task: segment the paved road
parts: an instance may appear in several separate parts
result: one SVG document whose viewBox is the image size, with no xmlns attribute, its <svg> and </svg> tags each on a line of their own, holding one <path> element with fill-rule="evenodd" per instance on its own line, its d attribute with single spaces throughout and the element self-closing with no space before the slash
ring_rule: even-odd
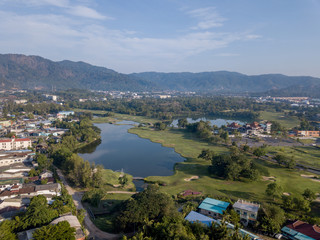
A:
<svg viewBox="0 0 320 240">
<path fill-rule="evenodd" d="M 73 198 L 73 200 L 77 209 L 83 209 L 86 211 L 85 214 L 84 224 L 88 232 L 88 239 L 102 240 L 106 239 L 109 240 L 113 240 L 118 239 L 122 236 L 119 234 L 114 234 L 105 232 L 96 227 L 91 220 L 88 213 L 81 203 L 83 192 L 77 192 L 73 189 L 70 187 L 61 171 L 57 168 L 57 172 L 61 180 L 65 186 L 68 192 Z"/>
</svg>

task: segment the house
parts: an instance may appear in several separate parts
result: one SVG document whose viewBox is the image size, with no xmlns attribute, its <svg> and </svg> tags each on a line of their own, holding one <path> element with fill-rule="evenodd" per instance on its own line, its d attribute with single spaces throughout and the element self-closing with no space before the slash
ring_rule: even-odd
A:
<svg viewBox="0 0 320 240">
<path fill-rule="evenodd" d="M 21 163 L 32 162 L 33 158 L 33 155 L 28 152 L 0 152 L 0 167 L 3 166 L 8 166 L 17 163 Z"/>
<path fill-rule="evenodd" d="M 48 178 L 52 178 L 53 177 L 53 173 L 51 171 L 47 170 L 41 173 L 39 174 L 41 175 L 39 175 L 41 179 Z"/>
<path fill-rule="evenodd" d="M 54 225 L 60 223 L 58 222 L 66 221 L 71 225 L 69 226 L 75 228 L 76 232 L 75 233 L 75 239 L 78 240 L 83 240 L 85 239 L 85 235 L 82 230 L 81 227 L 81 225 L 79 221 L 76 216 L 70 215 L 65 215 L 67 216 L 63 216 L 56 219 L 49 224 Z"/>
<path fill-rule="evenodd" d="M 315 131 L 299 130 L 292 130 L 294 131 L 296 136 L 309 137 L 320 137 L 320 131 Z"/>
<path fill-rule="evenodd" d="M 205 198 L 199 206 L 200 213 L 201 213 L 207 216 L 213 217 L 214 219 L 218 219 L 222 217 L 224 211 L 226 211 L 226 210 L 230 204 L 230 203 L 214 199 L 210 198 Z"/>
<path fill-rule="evenodd" d="M 58 111 L 57 117 L 58 119 L 62 119 L 66 118 L 70 115 L 74 115 L 74 111 L 60 111 L 59 113 Z"/>
<path fill-rule="evenodd" d="M 0 121 L 0 125 L 3 127 L 8 127 L 12 125 L 12 121 L 10 120 L 6 120 L 4 121 Z"/>
<path fill-rule="evenodd" d="M 281 229 L 281 231 L 283 235 L 286 239 L 297 240 L 320 240 L 320 228 L 316 225 L 309 224 L 305 222 L 298 220 L 297 221 L 293 221 L 291 222 Z"/>
<path fill-rule="evenodd" d="M 201 223 L 209 227 L 213 224 L 221 225 L 221 221 L 220 220 L 216 220 L 199 213 L 192 211 L 185 217 L 185 221 L 186 220 L 192 223 Z M 239 229 L 239 232 L 244 236 L 248 236 L 250 240 L 257 240 L 262 239 L 257 236 L 245 230 L 241 229 Z M 234 228 L 235 228 L 233 224 L 226 222 L 228 230 L 229 229 L 234 230 Z"/>
<path fill-rule="evenodd" d="M 75 233 L 75 239 L 78 240 L 83 240 L 85 239 L 85 235 L 82 230 L 81 227 L 81 225 L 76 216 L 70 215 L 65 215 L 67 216 L 63 216 L 56 219 L 51 222 L 50 225 L 54 225 L 60 223 L 58 222 L 66 221 L 71 225 L 69 226 L 75 228 L 76 232 Z M 34 231 L 38 228 L 34 228 L 29 230 L 17 233 L 17 236 L 19 240 L 31 240 L 33 239 L 33 235 Z"/>
<path fill-rule="evenodd" d="M 18 188 L 18 189 L 14 188 L 3 190 L 5 191 L 0 192 L 0 200 L 3 200 L 13 198 L 20 196 L 23 198 L 31 198 L 34 196 L 39 195 L 41 194 L 46 196 L 48 202 L 50 202 L 51 201 L 53 197 L 62 195 L 61 194 L 61 185 L 58 183 L 52 183 L 54 184 L 38 185 L 23 185 L 23 186 Z"/>
<path fill-rule="evenodd" d="M 31 139 L 27 138 L 17 138 L 17 139 L 13 137 L 14 138 L 8 139 L 0 139 L 0 150 L 10 150 L 23 149 L 27 149 L 27 148 L 32 146 L 31 143 Z"/>
<path fill-rule="evenodd" d="M 190 221 L 188 222 L 194 223 L 198 222 L 204 224 L 208 226 L 211 226 L 213 221 L 214 223 L 215 221 L 215 220 L 211 218 L 197 212 L 193 211 L 191 211 L 185 218 L 185 220 Z"/>
<path fill-rule="evenodd" d="M 237 124 L 239 123 L 233 122 L 231 124 L 227 125 L 227 128 L 231 130 L 237 130 L 242 127 L 240 126 L 242 125 Z"/>
<path fill-rule="evenodd" d="M 236 203 L 233 204 L 233 207 L 236 212 L 240 215 L 240 220 L 246 225 L 249 223 L 253 223 L 257 220 L 258 212 L 260 205 L 254 203 L 239 199 Z"/>
</svg>

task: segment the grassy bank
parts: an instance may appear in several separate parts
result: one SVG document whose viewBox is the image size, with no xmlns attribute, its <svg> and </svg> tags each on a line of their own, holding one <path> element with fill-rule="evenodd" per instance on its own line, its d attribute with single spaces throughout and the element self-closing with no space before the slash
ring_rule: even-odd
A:
<svg viewBox="0 0 320 240">
<path fill-rule="evenodd" d="M 260 112 L 260 120 L 264 120 L 273 121 L 279 122 L 282 126 L 288 129 L 290 129 L 299 125 L 300 122 L 298 118 L 294 116 L 286 117 L 283 112 L 277 112 L 264 111 Z"/>
<path fill-rule="evenodd" d="M 319 168 L 320 170 L 320 152 L 319 148 L 312 146 L 301 146 L 297 147 L 268 147 L 268 151 L 272 154 L 275 155 L 279 154 L 283 155 L 288 158 L 292 158 L 298 163 L 312 167 Z"/>
<path fill-rule="evenodd" d="M 165 186 L 161 186 L 161 190 L 170 194 L 174 195 L 188 189 L 201 192 L 213 196 L 217 195 L 230 197 L 235 199 L 240 198 L 263 202 L 273 200 L 265 195 L 266 186 L 271 182 L 275 181 L 283 187 L 284 191 L 294 195 L 301 194 L 307 187 L 318 192 L 320 183 L 307 178 L 301 177 L 301 174 L 308 174 L 301 171 L 287 169 L 272 163 L 266 162 L 262 160 L 255 159 L 256 163 L 265 169 L 267 173 L 265 177 L 257 181 L 250 182 L 230 181 L 226 181 L 222 179 L 213 178 L 208 175 L 208 167 L 211 163 L 197 158 L 202 149 L 208 148 L 218 153 L 229 151 L 226 147 L 221 145 L 213 145 L 199 140 L 191 134 L 179 129 L 170 129 L 163 131 L 155 131 L 150 128 L 131 128 L 128 132 L 136 134 L 143 138 L 147 138 L 154 142 L 162 143 L 163 146 L 174 147 L 176 152 L 186 158 L 186 162 L 177 163 L 175 167 L 175 174 L 167 177 L 153 176 L 148 177 L 147 180 L 153 182 L 160 182 Z M 192 176 L 199 176 L 198 180 L 185 181 Z"/>
<path fill-rule="evenodd" d="M 212 163 L 196 158 L 203 149 L 209 149 L 218 154 L 229 151 L 225 145 L 216 144 L 212 144 L 202 141 L 193 134 L 180 129 L 167 129 L 164 131 L 156 131 L 152 128 L 146 127 L 136 127 L 129 129 L 129 132 L 150 140 L 161 144 L 166 147 L 173 147 L 177 153 L 186 158 L 186 161 L 175 165 L 175 174 L 171 176 L 151 176 L 146 179 L 148 181 L 162 183 L 161 190 L 170 194 L 175 195 L 185 190 L 190 189 L 196 191 L 201 191 L 203 194 L 215 196 L 217 195 L 230 197 L 235 199 L 240 198 L 261 202 L 273 200 L 265 195 L 266 186 L 271 182 L 275 181 L 283 187 L 284 191 L 294 195 L 301 194 L 307 187 L 317 192 L 319 191 L 320 183 L 309 178 L 301 177 L 302 174 L 310 174 L 300 171 L 287 169 L 276 164 L 271 163 L 256 159 L 253 160 L 265 170 L 265 176 L 259 180 L 254 182 L 226 181 L 221 179 L 210 177 L 208 173 L 208 167 Z M 136 116 L 116 114 L 112 117 L 96 119 L 100 122 L 118 121 L 125 120 L 134 121 L 140 123 L 151 123 L 159 120 Z M 282 117 L 282 113 L 278 113 L 264 112 L 263 119 L 279 121 L 283 125 L 287 127 L 296 125 L 299 123 L 298 119 L 289 120 Z M 316 152 L 309 150 L 306 152 L 302 152 L 300 156 L 301 160 L 310 159 L 315 162 L 319 157 Z M 284 150 L 291 154 L 298 154 L 299 150 L 290 149 L 285 147 Z M 197 176 L 200 178 L 196 180 L 187 181 L 191 176 Z M 275 148 L 273 151 L 280 151 Z"/>
</svg>

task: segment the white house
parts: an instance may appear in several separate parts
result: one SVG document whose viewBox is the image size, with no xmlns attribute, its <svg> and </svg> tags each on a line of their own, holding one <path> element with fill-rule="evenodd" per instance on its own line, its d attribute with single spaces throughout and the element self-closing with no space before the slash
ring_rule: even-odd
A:
<svg viewBox="0 0 320 240">
<path fill-rule="evenodd" d="M 27 138 L 21 138 L 15 139 L 17 138 L 13 138 L 9 139 L 0 139 L 0 150 L 10 150 L 23 149 L 27 149 L 27 148 L 32 146 L 31 143 L 31 139 Z"/>
</svg>

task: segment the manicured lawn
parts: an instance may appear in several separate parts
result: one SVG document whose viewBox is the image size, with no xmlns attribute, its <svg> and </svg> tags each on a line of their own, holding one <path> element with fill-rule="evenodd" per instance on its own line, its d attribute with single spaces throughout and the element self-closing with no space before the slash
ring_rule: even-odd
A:
<svg viewBox="0 0 320 240">
<path fill-rule="evenodd" d="M 137 134 L 141 137 L 151 139 L 151 141 L 162 143 L 163 146 L 174 147 L 176 152 L 180 154 L 187 159 L 186 161 L 175 165 L 175 174 L 167 177 L 155 176 L 148 177 L 147 181 L 163 183 L 161 190 L 171 195 L 175 195 L 185 190 L 190 189 L 196 191 L 200 191 L 204 194 L 215 196 L 226 196 L 234 199 L 241 198 L 261 202 L 273 200 L 265 195 L 266 186 L 273 180 L 246 181 L 247 182 L 235 181 L 226 181 L 222 179 L 214 178 L 209 176 L 208 171 L 209 162 L 197 158 L 202 149 L 208 148 L 218 153 L 227 152 L 228 150 L 224 145 L 215 145 L 204 142 L 196 138 L 191 134 L 178 129 L 171 129 L 163 131 L 155 131 L 149 128 L 131 128 L 129 132 Z M 287 169 L 278 165 L 261 160 L 255 159 L 257 164 L 265 168 L 269 175 L 275 177 L 275 180 L 283 187 L 284 191 L 294 195 L 301 194 L 307 187 L 319 193 L 320 183 L 300 176 L 302 174 L 308 174 L 301 171 Z M 198 180 L 185 181 L 186 178 L 190 178 L 192 176 L 199 176 Z"/>
<path fill-rule="evenodd" d="M 102 201 L 101 200 L 100 204 L 98 208 L 89 207 L 95 215 L 95 219 L 93 221 L 96 226 L 100 229 L 107 232 L 115 233 L 114 227 L 114 223 L 113 225 L 115 219 L 118 215 L 119 214 L 118 207 L 122 202 L 130 198 L 132 196 L 128 194 L 106 194 Z M 99 212 L 103 213 L 105 214 L 99 214 Z"/>
<path fill-rule="evenodd" d="M 105 182 L 106 186 L 105 190 L 126 190 L 133 189 L 134 187 L 134 185 L 132 181 L 132 176 L 128 174 L 126 174 L 128 181 L 126 185 L 124 187 L 120 186 L 119 182 L 119 178 L 121 174 L 121 172 L 117 172 L 113 171 L 110 169 L 104 169 L 103 172 L 103 178 Z M 113 188 L 108 188 L 108 186 L 110 186 Z"/>
<path fill-rule="evenodd" d="M 293 116 L 287 117 L 284 114 L 284 113 L 264 111 L 260 112 L 260 118 L 261 120 L 276 121 L 286 128 L 290 129 L 294 127 L 299 125 L 300 122 L 298 118 Z"/>
<path fill-rule="evenodd" d="M 289 158 L 293 157 L 294 160 L 298 163 L 309 166 L 319 168 L 320 170 L 320 149 L 316 147 L 312 146 L 300 146 L 298 147 L 268 147 L 269 152 L 273 154 L 273 155 L 280 154 L 281 154 Z"/>
<path fill-rule="evenodd" d="M 146 179 L 147 181 L 164 183 L 160 190 L 171 195 L 175 195 L 185 190 L 190 189 L 196 191 L 201 191 L 204 195 L 208 195 L 213 197 L 218 195 L 230 197 L 235 200 L 239 198 L 262 202 L 272 202 L 273 200 L 265 194 L 266 186 L 273 181 L 261 179 L 253 182 L 247 181 L 226 181 L 221 179 L 210 177 L 208 173 L 208 166 L 212 163 L 196 158 L 203 149 L 212 149 L 216 154 L 228 152 L 228 148 L 221 144 L 212 144 L 200 140 L 192 134 L 180 129 L 168 129 L 164 131 L 157 131 L 148 127 L 136 127 L 129 129 L 129 132 L 139 135 L 140 137 L 149 139 L 154 142 L 160 143 L 164 146 L 169 147 L 173 147 L 177 153 L 186 158 L 186 161 L 175 165 L 175 175 L 165 177 L 157 176 L 151 176 Z M 310 174 L 300 171 L 287 169 L 278 165 L 261 160 L 255 159 L 256 163 L 264 168 L 270 174 L 264 174 L 274 177 L 275 181 L 281 185 L 285 192 L 289 192 L 293 195 L 300 194 L 308 187 L 316 192 L 319 192 L 320 183 L 300 176 L 302 174 Z M 303 150 L 308 152 L 302 152 L 298 150 L 287 147 L 282 147 L 287 154 L 292 154 L 297 155 L 297 161 L 308 159 L 314 162 L 319 158 L 318 152 L 311 147 Z M 299 124 L 298 119 L 285 119 L 282 113 L 263 112 L 262 119 L 279 121 L 284 127 L 292 127 Z M 109 121 L 113 119 L 135 121 L 141 123 L 155 122 L 158 120 L 135 116 L 115 114 L 113 118 L 104 119 Z M 200 176 L 197 180 L 186 181 L 184 180 L 193 176 Z M 277 147 L 270 150 L 277 152 Z"/>
</svg>

